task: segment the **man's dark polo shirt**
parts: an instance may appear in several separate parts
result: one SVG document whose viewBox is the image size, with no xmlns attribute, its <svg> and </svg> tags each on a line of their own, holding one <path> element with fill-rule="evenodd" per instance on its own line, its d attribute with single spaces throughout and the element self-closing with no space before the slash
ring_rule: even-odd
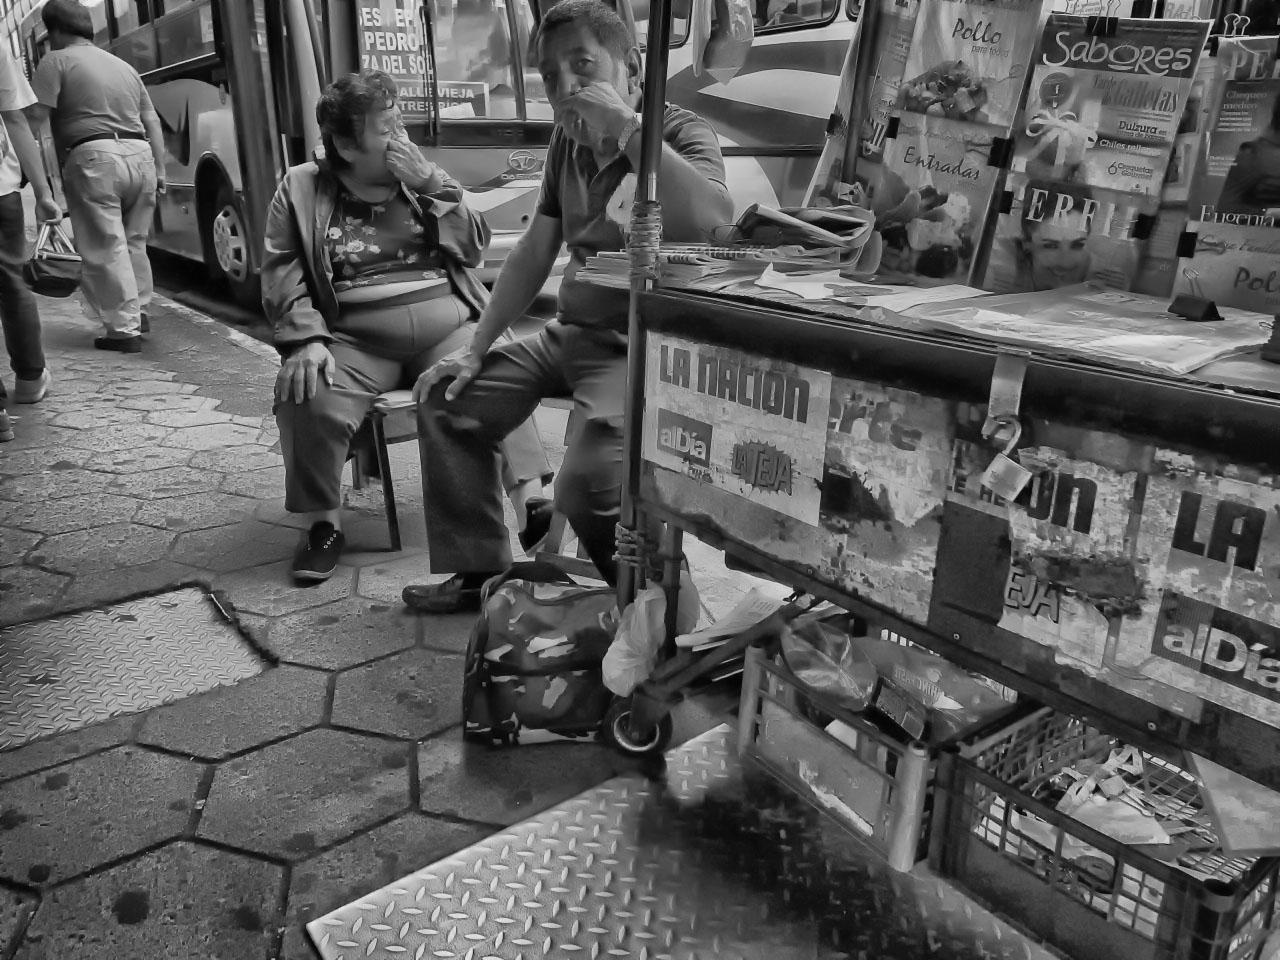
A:
<svg viewBox="0 0 1280 960">
<path fill-rule="evenodd" d="M 599 326 L 626 332 L 630 292 L 581 282 L 576 276 L 588 257 L 600 252 L 626 250 L 622 226 L 610 220 L 605 208 L 627 173 L 634 172 L 627 156 L 616 157 L 600 170 L 589 147 L 577 145 L 557 126 L 551 137 L 537 210 L 540 214 L 561 220 L 563 238 L 571 255 L 559 292 L 559 319 L 568 325 Z M 724 163 L 716 134 L 708 123 L 688 110 L 667 104 L 664 120 L 663 139 L 681 156 L 711 181 L 725 183 Z M 709 237 L 671 238 L 686 242 L 703 242 Z"/>
</svg>

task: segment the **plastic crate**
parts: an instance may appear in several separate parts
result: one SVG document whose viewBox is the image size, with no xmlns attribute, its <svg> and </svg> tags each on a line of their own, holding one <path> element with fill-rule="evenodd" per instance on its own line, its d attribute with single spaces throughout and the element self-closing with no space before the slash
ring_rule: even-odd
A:
<svg viewBox="0 0 1280 960">
<path fill-rule="evenodd" d="M 885 856 L 892 869 L 906 871 L 927 855 L 928 826 L 937 754 L 945 746 L 956 746 L 958 739 L 931 747 L 919 742 L 902 743 L 865 719 L 806 689 L 779 659 L 771 660 L 761 649 L 749 649 L 743 679 L 738 735 L 738 753 L 749 758 L 806 799 L 835 818 Z M 814 720 L 817 713 L 838 720 L 847 728 L 839 739 Z M 1005 725 L 1011 712 L 1020 709 L 1011 703 L 1010 709 L 974 728 L 983 731 Z M 966 744 L 971 735 L 968 730 L 961 736 Z"/>
<path fill-rule="evenodd" d="M 1052 793 L 1044 793 L 1056 774 L 1082 760 L 1104 761 L 1121 742 L 1081 720 L 1044 707 L 1011 725 L 966 756 L 950 755 L 943 760 L 930 866 L 938 873 L 957 881 L 976 897 L 1048 943 L 1081 960 L 1255 960 L 1261 956 L 1275 909 L 1280 859 L 1230 856 L 1219 849 L 1194 776 L 1169 760 L 1140 751 L 1143 773 L 1135 779 L 1158 804 L 1162 816 L 1196 819 L 1195 842 L 1172 863 L 1155 859 L 1151 847 L 1131 846 L 1104 835 L 1055 809 Z"/>
</svg>

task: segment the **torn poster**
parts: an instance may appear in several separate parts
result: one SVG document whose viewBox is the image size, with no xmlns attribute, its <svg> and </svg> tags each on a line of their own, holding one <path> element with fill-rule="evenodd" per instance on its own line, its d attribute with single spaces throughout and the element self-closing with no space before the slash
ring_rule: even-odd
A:
<svg viewBox="0 0 1280 960">
<path fill-rule="evenodd" d="M 661 334 L 648 335 L 643 451 L 647 460 L 811 525 L 817 525 L 831 382 L 831 374 L 725 347 L 710 345 Z"/>
</svg>

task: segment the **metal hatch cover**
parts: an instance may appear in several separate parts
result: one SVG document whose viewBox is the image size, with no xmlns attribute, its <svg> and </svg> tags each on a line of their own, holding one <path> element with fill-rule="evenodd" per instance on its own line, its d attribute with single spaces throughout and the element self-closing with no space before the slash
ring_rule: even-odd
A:
<svg viewBox="0 0 1280 960">
<path fill-rule="evenodd" d="M 724 725 L 669 754 L 664 773 L 651 780 L 638 774 L 620 777 L 307 924 L 307 930 L 323 960 L 531 960 L 614 957 L 641 960 L 915 960 L 934 957 L 950 960 L 1046 960 L 1050 955 L 939 880 L 926 875 L 896 874 L 873 852 L 793 794 L 755 771 L 745 777 L 733 749 L 733 732 Z"/>
<path fill-rule="evenodd" d="M 120 714 L 135 713 L 257 675 L 267 666 L 203 587 L 192 586 L 94 609 L 0 629 L 0 750 L 7 750 L 46 736 L 84 727 Z"/>
</svg>

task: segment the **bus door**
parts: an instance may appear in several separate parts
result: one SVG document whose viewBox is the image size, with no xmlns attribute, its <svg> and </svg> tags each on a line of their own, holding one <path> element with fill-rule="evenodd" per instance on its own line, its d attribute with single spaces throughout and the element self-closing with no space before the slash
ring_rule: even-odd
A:
<svg viewBox="0 0 1280 960">
<path fill-rule="evenodd" d="M 494 236 L 481 275 L 490 280 L 532 218 L 553 121 L 538 73 L 526 63 L 526 46 L 535 19 L 529 0 L 405 0 L 329 0 L 330 53 L 334 74 L 366 67 L 380 68 L 395 78 L 401 90 L 400 103 L 411 138 L 429 149 L 430 155 L 466 188 L 468 204 L 485 215 Z M 345 15 L 345 25 L 335 21 Z"/>
</svg>

